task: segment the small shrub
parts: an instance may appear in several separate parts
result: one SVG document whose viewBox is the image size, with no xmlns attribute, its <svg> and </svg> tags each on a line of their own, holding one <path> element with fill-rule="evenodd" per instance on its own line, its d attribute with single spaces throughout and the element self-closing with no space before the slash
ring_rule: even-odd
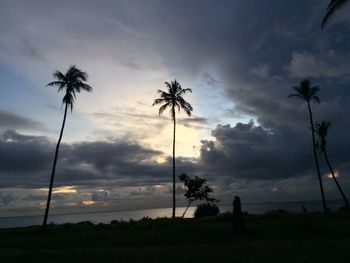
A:
<svg viewBox="0 0 350 263">
<path fill-rule="evenodd" d="M 219 208 L 214 204 L 209 203 L 205 203 L 205 204 L 198 205 L 194 213 L 194 217 L 197 218 L 210 216 L 214 216 L 219 214 Z"/>
<path fill-rule="evenodd" d="M 272 210 L 268 211 L 265 213 L 263 215 L 264 218 L 282 218 L 287 217 L 291 215 L 291 213 L 284 209 L 275 209 L 277 210 Z"/>
</svg>

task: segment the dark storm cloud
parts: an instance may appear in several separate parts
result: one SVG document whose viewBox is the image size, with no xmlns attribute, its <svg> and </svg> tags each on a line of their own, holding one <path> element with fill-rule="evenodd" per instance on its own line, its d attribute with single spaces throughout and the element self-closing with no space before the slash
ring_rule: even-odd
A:
<svg viewBox="0 0 350 263">
<path fill-rule="evenodd" d="M 36 130 L 43 129 L 43 125 L 40 123 L 12 112 L 1 109 L 0 110 L 0 129 L 23 129 Z"/>
<path fill-rule="evenodd" d="M 171 163 L 169 158 L 165 164 L 156 163 L 155 158 L 163 153 L 158 151 L 147 149 L 135 143 L 124 141 L 117 141 L 103 142 L 83 142 L 71 144 L 62 144 L 60 151 L 55 183 L 56 186 L 66 185 L 89 186 L 100 186 L 116 185 L 120 186 L 135 185 L 133 186 L 151 184 L 168 183 L 169 179 L 168 173 Z M 0 183 L 1 187 L 22 187 L 26 188 L 47 187 L 54 151 L 54 145 L 49 139 L 45 137 L 21 135 L 13 131 L 5 131 L 0 138 Z M 182 159 L 180 157 L 178 171 L 189 171 L 193 170 L 191 163 L 188 162 L 186 158 Z"/>
<path fill-rule="evenodd" d="M 301 177 L 306 175 L 314 170 L 313 164 L 310 138 L 311 134 L 303 132 L 299 133 L 286 127 L 278 126 L 266 129 L 251 122 L 247 124 L 237 123 L 233 128 L 229 125 L 224 126 L 220 125 L 211 133 L 216 141 L 203 141 L 201 149 L 201 165 L 208 171 L 224 176 L 231 176 L 233 180 L 237 179 L 254 180 L 282 180 L 291 177 Z M 340 153 L 344 155 L 343 162 L 348 163 L 347 159 L 350 155 L 344 150 Z M 342 164 L 337 162 L 337 166 Z"/>
</svg>

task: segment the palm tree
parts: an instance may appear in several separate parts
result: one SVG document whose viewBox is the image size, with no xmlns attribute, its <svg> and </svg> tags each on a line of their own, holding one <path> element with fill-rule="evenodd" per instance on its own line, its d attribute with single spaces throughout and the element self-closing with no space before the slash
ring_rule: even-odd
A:
<svg viewBox="0 0 350 263">
<path fill-rule="evenodd" d="M 338 189 L 343 197 L 344 201 L 346 207 L 349 208 L 349 205 L 348 200 L 341 187 L 336 177 L 333 169 L 330 163 L 326 149 L 327 142 L 326 138 L 328 133 L 328 129 L 330 128 L 330 122 L 323 121 L 320 123 L 315 123 L 316 127 L 315 131 L 318 136 L 317 146 L 318 146 L 320 153 L 323 153 L 325 159 L 329 169 Z"/>
<path fill-rule="evenodd" d="M 46 86 L 54 86 L 58 87 L 58 91 L 65 90 L 65 94 L 62 100 L 62 105 L 66 105 L 65 106 L 63 121 L 58 141 L 56 147 L 49 188 L 47 203 L 43 223 L 44 230 L 46 227 L 49 210 L 52 193 L 54 179 L 58 154 L 63 132 L 65 125 L 68 108 L 70 108 L 72 113 L 74 101 L 76 97 L 76 92 L 80 93 L 81 89 L 90 92 L 93 90 L 88 84 L 84 83 L 88 77 L 87 73 L 82 71 L 74 66 L 70 66 L 65 75 L 59 71 L 56 71 L 52 76 L 57 80 L 47 84 Z"/>
<path fill-rule="evenodd" d="M 290 94 L 287 98 L 295 97 L 303 100 L 306 101 L 308 108 L 309 115 L 312 134 L 313 152 L 317 170 L 317 172 L 320 188 L 322 200 L 323 208 L 325 212 L 328 212 L 328 207 L 327 209 L 325 198 L 323 186 L 322 179 L 320 171 L 318 159 L 316 149 L 316 145 L 314 131 L 313 117 L 310 104 L 311 101 L 316 101 L 314 102 L 320 103 L 320 101 L 317 95 L 316 95 L 319 90 L 318 86 L 311 87 L 310 84 L 309 80 L 305 79 L 306 80 L 302 80 L 299 86 L 293 87 L 296 93 Z"/>
<path fill-rule="evenodd" d="M 327 8 L 327 11 L 322 21 L 321 26 L 321 28 L 322 30 L 327 23 L 330 18 L 331 17 L 332 17 L 336 10 L 337 10 L 343 7 L 348 1 L 349 0 L 331 0 Z"/>
<path fill-rule="evenodd" d="M 182 96 L 187 92 L 192 92 L 192 90 L 188 88 L 184 89 L 181 86 L 176 80 L 170 82 L 164 82 L 168 90 L 167 92 L 161 90 L 157 90 L 160 95 L 160 98 L 154 100 L 152 106 L 157 105 L 162 105 L 159 109 L 159 115 L 163 113 L 165 109 L 169 108 L 170 112 L 173 122 L 173 170 L 172 168 L 173 174 L 173 203 L 172 218 L 175 219 L 175 209 L 176 205 L 175 194 L 175 146 L 176 124 L 176 119 L 175 112 L 176 114 L 175 107 L 179 112 L 181 108 L 186 112 L 188 116 L 191 116 L 191 113 L 193 110 L 192 106 L 187 102 L 186 102 Z"/>
</svg>

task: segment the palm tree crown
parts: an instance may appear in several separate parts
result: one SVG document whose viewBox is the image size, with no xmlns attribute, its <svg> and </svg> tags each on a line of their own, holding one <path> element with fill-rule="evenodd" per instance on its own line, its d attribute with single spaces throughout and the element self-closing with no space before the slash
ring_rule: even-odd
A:
<svg viewBox="0 0 350 263">
<path fill-rule="evenodd" d="M 349 0 L 331 0 L 327 8 L 327 11 L 322 21 L 321 26 L 321 28 L 322 30 L 327 23 L 330 18 L 331 17 L 332 17 L 336 10 L 337 10 L 343 7 L 348 1 Z"/>
<path fill-rule="evenodd" d="M 167 86 L 168 90 L 167 92 L 160 90 L 158 90 L 159 95 L 160 93 L 160 98 L 154 100 L 154 102 L 152 106 L 160 104 L 162 104 L 162 105 L 159 109 L 159 114 L 161 114 L 168 108 L 170 108 L 170 112 L 173 119 L 175 118 L 175 112 L 173 109 L 177 108 L 178 110 L 182 109 L 186 112 L 188 116 L 191 116 L 191 113 L 193 110 L 192 106 L 187 102 L 186 102 L 182 96 L 184 93 L 188 92 L 192 93 L 192 90 L 188 88 L 184 89 L 181 86 L 176 80 L 170 82 L 165 82 L 166 86 Z"/>
<path fill-rule="evenodd" d="M 306 80 L 301 81 L 300 85 L 292 88 L 297 92 L 292 94 L 291 94 L 287 97 L 289 98 L 294 97 L 302 99 L 306 101 L 307 102 L 316 101 L 314 102 L 320 103 L 320 100 L 318 96 L 316 95 L 319 90 L 319 87 L 317 86 L 312 87 L 310 86 L 310 82 L 308 79 L 304 79 Z"/>
<path fill-rule="evenodd" d="M 81 89 L 89 92 L 93 90 L 88 84 L 84 83 L 88 77 L 87 73 L 80 70 L 73 65 L 67 70 L 66 75 L 57 70 L 53 75 L 53 77 L 58 80 L 48 83 L 47 86 L 58 86 L 58 92 L 65 89 L 66 93 L 62 100 L 62 104 L 66 104 L 70 107 L 72 112 L 75 97 L 76 99 L 76 92 L 80 93 Z"/>
<path fill-rule="evenodd" d="M 326 138 L 328 133 L 328 128 L 329 130 L 331 123 L 329 122 L 323 121 L 320 123 L 316 123 L 315 126 L 316 126 L 315 131 L 318 136 L 319 141 L 318 139 L 317 145 L 320 151 L 321 152 L 325 151 L 326 146 L 327 142 Z"/>
</svg>

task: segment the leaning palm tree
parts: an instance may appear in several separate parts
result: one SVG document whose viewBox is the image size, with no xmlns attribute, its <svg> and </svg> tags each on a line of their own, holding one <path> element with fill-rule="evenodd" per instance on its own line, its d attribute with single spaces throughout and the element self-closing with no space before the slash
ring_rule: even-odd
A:
<svg viewBox="0 0 350 263">
<path fill-rule="evenodd" d="M 293 97 L 301 99 L 307 102 L 308 109 L 310 122 L 312 133 L 313 152 L 316 165 L 317 172 L 320 188 L 322 200 L 323 208 L 326 213 L 328 210 L 326 204 L 323 186 L 318 159 L 316 149 L 316 145 L 314 131 L 313 116 L 312 114 L 310 102 L 313 101 L 320 103 L 320 101 L 317 95 L 316 95 L 319 90 L 318 86 L 311 87 L 310 84 L 309 80 L 305 79 L 306 80 L 301 81 L 300 85 L 292 88 L 297 92 L 292 94 L 288 96 L 289 98 Z"/>
<path fill-rule="evenodd" d="M 326 149 L 327 142 L 326 138 L 330 127 L 330 122 L 323 121 L 320 123 L 316 123 L 315 126 L 316 126 L 315 131 L 318 136 L 317 146 L 321 154 L 322 152 L 332 176 L 337 187 L 343 198 L 346 207 L 349 208 L 349 205 L 348 200 L 339 183 L 336 177 L 333 169 L 330 163 Z"/>
<path fill-rule="evenodd" d="M 191 113 L 193 110 L 192 106 L 187 102 L 186 102 L 182 96 L 187 92 L 192 92 L 192 90 L 188 88 L 184 89 L 181 86 L 176 80 L 170 82 L 164 82 L 167 88 L 167 92 L 161 90 L 157 90 L 160 95 L 160 98 L 154 100 L 152 106 L 157 105 L 162 105 L 159 109 L 159 115 L 161 114 L 168 108 L 170 109 L 170 113 L 173 121 L 173 170 L 172 168 L 173 176 L 173 204 L 172 217 L 174 220 L 175 216 L 176 203 L 175 196 L 175 146 L 176 124 L 175 107 L 179 112 L 181 108 L 186 112 L 188 116 L 191 116 Z"/>
<path fill-rule="evenodd" d="M 321 25 L 321 29 L 325 28 L 324 27 L 335 12 L 337 10 L 343 7 L 348 1 L 349 0 L 331 0 L 327 8 L 326 14 L 325 15 L 322 21 Z"/>
<path fill-rule="evenodd" d="M 58 87 L 58 91 L 64 90 L 65 94 L 62 100 L 62 104 L 65 107 L 63 121 L 58 141 L 56 147 L 49 188 L 47 203 L 43 223 L 43 227 L 46 228 L 47 221 L 49 210 L 52 193 L 54 179 L 59 149 L 65 125 L 68 108 L 70 108 L 72 113 L 74 101 L 76 97 L 76 93 L 80 93 L 81 89 L 90 92 L 93 90 L 88 84 L 84 83 L 88 79 L 87 73 L 82 71 L 74 66 L 70 66 L 65 75 L 59 71 L 56 71 L 52 76 L 57 80 L 47 84 L 47 86 L 51 86 Z"/>
</svg>

